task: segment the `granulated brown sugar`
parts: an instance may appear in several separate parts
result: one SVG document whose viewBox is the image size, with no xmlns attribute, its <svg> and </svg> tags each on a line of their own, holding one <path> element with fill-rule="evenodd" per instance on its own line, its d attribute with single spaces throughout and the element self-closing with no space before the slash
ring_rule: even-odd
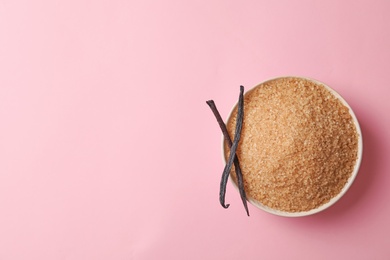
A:
<svg viewBox="0 0 390 260">
<path fill-rule="evenodd" d="M 358 134 L 348 108 L 344 105 L 328 90 L 324 86 L 305 79 L 291 77 L 272 80 L 265 83 L 246 93 L 244 101 L 245 112 L 241 138 L 237 152 L 244 178 L 244 185 L 248 196 L 271 208 L 288 212 L 299 212 L 314 209 L 326 203 L 340 192 L 347 182 L 354 168 L 357 159 L 358 143 Z M 236 121 L 237 107 L 235 107 L 231 117 L 227 123 L 229 133 L 233 138 Z M 234 170 L 230 173 L 236 183 Z M 229 151 L 225 145 L 225 158 Z"/>
</svg>

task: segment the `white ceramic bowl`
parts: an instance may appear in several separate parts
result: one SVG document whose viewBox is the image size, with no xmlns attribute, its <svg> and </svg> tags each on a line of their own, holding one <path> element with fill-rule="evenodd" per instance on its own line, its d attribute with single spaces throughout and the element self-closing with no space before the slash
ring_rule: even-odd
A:
<svg viewBox="0 0 390 260">
<path fill-rule="evenodd" d="M 247 198 L 250 203 L 256 207 L 269 213 L 280 216 L 289 217 L 299 217 L 311 215 L 322 211 L 328 208 L 335 203 L 345 194 L 352 184 L 357 175 L 361 163 L 363 150 L 363 143 L 361 130 L 357 119 L 353 111 L 346 101 L 334 90 L 325 84 L 319 81 L 310 78 L 293 76 L 284 76 L 282 77 L 272 78 L 261 83 L 246 92 L 245 94 L 249 92 L 260 85 L 277 79 L 286 78 L 295 78 L 304 79 L 322 85 L 327 89 L 347 107 L 352 118 L 354 122 L 358 136 L 358 151 L 357 158 L 354 169 L 350 177 L 345 185 L 339 194 L 334 197 L 328 202 L 314 209 L 308 211 L 296 212 L 289 212 L 277 210 L 266 206 L 254 199 L 249 197 Z M 226 164 L 224 153 L 224 139 L 222 135 L 222 152 L 223 162 Z M 230 176 L 230 180 L 238 191 L 237 185 Z M 233 108 L 229 114 L 228 119 L 229 119 L 234 108 L 237 104 Z"/>
</svg>

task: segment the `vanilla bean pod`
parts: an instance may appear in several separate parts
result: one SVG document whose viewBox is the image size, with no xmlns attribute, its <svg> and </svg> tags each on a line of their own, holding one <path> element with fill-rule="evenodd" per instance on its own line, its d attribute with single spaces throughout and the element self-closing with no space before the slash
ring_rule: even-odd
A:
<svg viewBox="0 0 390 260">
<path fill-rule="evenodd" d="M 214 114 L 221 129 L 225 140 L 227 144 L 230 149 L 230 153 L 222 175 L 220 186 L 220 195 L 219 197 L 221 205 L 225 208 L 229 208 L 229 204 L 225 205 L 225 201 L 226 187 L 228 179 L 229 174 L 231 170 L 232 164 L 234 163 L 237 179 L 237 183 L 242 201 L 248 216 L 249 216 L 249 210 L 248 210 L 246 194 L 244 188 L 243 176 L 241 170 L 236 152 L 238 145 L 240 139 L 242 126 L 244 113 L 244 100 L 243 95 L 244 91 L 244 87 L 240 85 L 240 93 L 238 105 L 238 109 L 234 141 L 232 142 L 225 124 L 222 119 L 219 113 L 213 100 L 205 101 L 209 106 Z"/>
</svg>

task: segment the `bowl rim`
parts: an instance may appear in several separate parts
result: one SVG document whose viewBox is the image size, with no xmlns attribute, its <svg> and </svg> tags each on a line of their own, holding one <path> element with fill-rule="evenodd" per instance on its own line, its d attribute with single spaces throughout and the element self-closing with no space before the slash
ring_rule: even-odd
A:
<svg viewBox="0 0 390 260">
<path fill-rule="evenodd" d="M 247 197 L 248 202 L 257 208 L 274 215 L 285 217 L 300 217 L 312 215 L 323 211 L 333 205 L 342 198 L 352 185 L 358 173 L 361 164 L 363 153 L 363 138 L 359 122 L 355 114 L 350 106 L 342 96 L 337 92 L 326 84 L 322 82 L 312 78 L 299 76 L 280 76 L 278 77 L 270 78 L 256 85 L 245 92 L 244 96 L 258 87 L 266 83 L 280 79 L 290 78 L 294 78 L 307 80 L 323 86 L 347 107 L 355 125 L 358 136 L 358 146 L 357 157 L 353 171 L 347 182 L 339 193 L 326 203 L 316 208 L 312 209 L 308 211 L 294 212 L 288 212 L 275 209 L 269 207 L 264 205 L 260 202 L 250 197 Z M 224 164 L 226 164 L 225 153 L 225 140 L 222 134 L 222 157 Z M 234 109 L 237 105 L 238 101 L 231 109 L 229 113 L 225 122 L 227 123 L 231 116 Z M 229 179 L 232 184 L 238 192 L 238 187 L 231 176 L 229 174 Z"/>
</svg>

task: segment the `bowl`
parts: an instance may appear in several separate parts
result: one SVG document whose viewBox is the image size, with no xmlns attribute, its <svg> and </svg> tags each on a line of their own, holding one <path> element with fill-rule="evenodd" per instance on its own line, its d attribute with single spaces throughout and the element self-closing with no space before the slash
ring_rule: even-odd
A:
<svg viewBox="0 0 390 260">
<path fill-rule="evenodd" d="M 353 111 L 346 101 L 337 92 L 327 85 L 317 80 L 305 77 L 287 76 L 273 78 L 265 81 L 264 81 L 244 93 L 244 97 L 257 88 L 264 86 L 264 84 L 271 83 L 272 81 L 288 79 L 306 80 L 307 81 L 323 87 L 328 91 L 347 108 L 351 117 L 357 133 L 357 155 L 353 170 L 340 192 L 339 192 L 328 201 L 315 208 L 309 210 L 292 212 L 270 207 L 255 199 L 247 193 L 247 198 L 248 202 L 257 208 L 269 213 L 280 216 L 287 217 L 300 217 L 307 216 L 321 212 L 333 205 L 348 191 L 355 179 L 358 173 L 362 158 L 363 148 L 363 143 L 361 130 L 357 119 Z M 225 152 L 227 152 L 223 136 L 222 137 L 222 154 L 223 162 L 226 164 Z M 229 179 L 238 192 L 238 187 L 231 174 Z M 230 119 L 237 104 L 234 105 L 228 116 L 228 120 Z M 245 114 L 245 102 L 244 104 L 244 116 Z M 243 172 L 244 178 L 245 180 L 245 172 Z"/>
</svg>

